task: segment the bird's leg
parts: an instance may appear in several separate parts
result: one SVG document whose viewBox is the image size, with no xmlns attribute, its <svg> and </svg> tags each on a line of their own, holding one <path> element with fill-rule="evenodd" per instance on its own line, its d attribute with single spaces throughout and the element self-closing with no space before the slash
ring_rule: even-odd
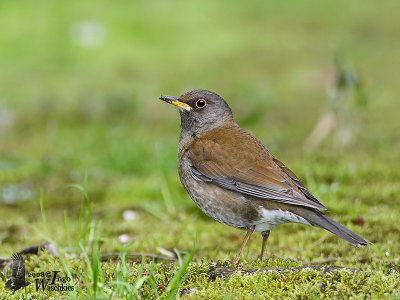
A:
<svg viewBox="0 0 400 300">
<path fill-rule="evenodd" d="M 242 243 L 236 256 L 233 261 L 233 265 L 238 268 L 240 257 L 245 246 L 249 238 L 254 231 L 255 230 L 255 226 L 252 226 L 248 232 L 247 232 L 245 237 Z"/>
<path fill-rule="evenodd" d="M 261 232 L 261 234 L 263 238 L 261 252 L 260 256 L 260 260 L 263 261 L 263 257 L 266 243 L 270 234 L 270 230 Z"/>
</svg>

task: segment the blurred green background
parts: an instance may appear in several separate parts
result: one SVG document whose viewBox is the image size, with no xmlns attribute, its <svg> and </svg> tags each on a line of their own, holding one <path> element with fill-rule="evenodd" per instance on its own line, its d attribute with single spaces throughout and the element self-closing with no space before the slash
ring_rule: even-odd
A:
<svg viewBox="0 0 400 300">
<path fill-rule="evenodd" d="M 209 219 L 194 205 L 181 186 L 177 173 L 176 156 L 179 133 L 179 114 L 174 108 L 158 100 L 159 95 L 179 95 L 189 90 L 202 88 L 215 91 L 227 100 L 239 125 L 255 134 L 275 155 L 293 170 L 313 194 L 329 208 L 331 216 L 371 242 L 369 247 L 358 250 L 323 230 L 299 225 L 284 225 L 273 231 L 268 241 L 267 262 L 253 267 L 302 265 L 306 263 L 329 263 L 379 271 L 370 278 L 342 279 L 345 284 L 337 288 L 308 295 L 345 297 L 390 294 L 399 289 L 400 209 L 400 181 L 399 62 L 400 44 L 399 1 L 246 1 L 95 1 L 1 0 L 0 8 L 0 256 L 7 257 L 24 247 L 45 241 L 53 241 L 61 253 L 80 257 L 100 245 L 100 253 L 120 251 L 129 240 L 134 241 L 128 250 L 144 253 L 188 253 L 197 240 L 194 262 L 209 263 L 233 259 L 244 233 Z M 268 290 L 269 276 L 240 283 L 242 288 L 235 288 L 236 281 L 224 283 L 223 288 L 206 287 L 208 280 L 198 281 L 203 268 L 192 264 L 191 278 L 184 284 L 202 291 L 202 297 L 220 297 L 257 291 L 289 297 L 306 293 L 320 285 L 304 279 L 300 293 L 296 275 L 281 287 Z M 243 254 L 244 263 L 255 261 L 262 239 L 254 234 Z M 76 279 L 75 285 L 88 288 L 78 292 L 84 294 L 94 287 L 88 266 Z M 26 270 L 46 270 L 52 267 L 44 261 L 32 258 Z M 328 286 L 342 281 L 328 276 L 323 278 Z M 79 262 L 70 259 L 70 269 L 79 270 Z M 102 276 L 103 287 L 115 279 Z M 159 288 L 160 293 L 166 288 L 163 276 Z M 130 265 L 132 272 L 141 272 L 136 265 Z"/>
<path fill-rule="evenodd" d="M 93 203 L 93 218 L 102 230 L 104 251 L 118 251 L 122 246 L 121 233 L 137 240 L 131 249 L 141 252 L 157 252 L 157 247 L 190 249 L 195 235 L 199 234 L 199 248 L 194 258 L 230 259 L 239 244 L 242 232 L 220 225 L 204 216 L 181 188 L 177 174 L 176 157 L 180 123 L 178 111 L 158 100 L 159 95 L 179 95 L 189 90 L 201 88 L 215 91 L 228 101 L 239 124 L 256 135 L 281 160 L 296 172 L 309 189 L 330 209 L 332 216 L 377 245 L 378 257 L 387 250 L 392 258 L 398 256 L 400 203 L 399 192 L 400 129 L 398 99 L 400 93 L 399 76 L 399 21 L 400 1 L 210 1 L 13 1 L 1 0 L 0 6 L 0 255 L 7 256 L 22 247 L 43 241 L 44 226 L 38 203 L 42 198 L 51 230 L 46 234 L 66 248 L 70 247 L 79 228 L 75 221 L 79 215 L 82 191 L 87 192 L 89 203 Z M 371 250 L 355 250 L 324 231 L 286 224 L 272 233 L 269 243 L 276 256 L 295 256 L 310 261 L 313 257 L 346 254 L 372 257 Z M 307 148 L 306 139 L 327 111 L 333 111 L 340 123 L 342 115 L 352 142 L 345 145 L 335 142 L 335 128 L 316 148 Z M 336 79 L 340 72 L 334 58 L 339 58 L 343 67 L 356 77 L 356 88 L 349 82 L 341 86 Z M 329 235 L 329 243 L 324 247 L 313 247 L 313 242 Z M 248 249 L 253 258 L 258 251 L 260 240 Z M 122 217 L 125 210 L 136 212 L 133 220 Z M 332 104 L 332 93 L 339 93 L 339 104 Z M 70 221 L 69 234 L 64 225 L 65 215 Z M 356 104 L 361 89 L 364 104 Z M 286 248 L 294 242 L 298 249 Z M 356 221 L 361 215 L 364 221 L 360 224 Z"/>
</svg>

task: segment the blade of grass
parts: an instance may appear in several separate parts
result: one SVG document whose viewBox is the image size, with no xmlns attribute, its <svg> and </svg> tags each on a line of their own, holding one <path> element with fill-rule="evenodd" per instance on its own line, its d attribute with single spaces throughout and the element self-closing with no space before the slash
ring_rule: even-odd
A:
<svg viewBox="0 0 400 300">
<path fill-rule="evenodd" d="M 71 245 L 71 239 L 70 232 L 69 228 L 68 215 L 66 210 L 64 210 L 64 225 L 66 236 L 67 244 L 70 245 Z"/>
<path fill-rule="evenodd" d="M 191 260 L 192 260 L 194 253 L 194 248 L 185 258 L 182 264 L 178 270 L 170 281 L 164 292 L 160 297 L 160 299 L 172 299 L 175 295 L 179 289 L 182 279 Z"/>
<path fill-rule="evenodd" d="M 98 284 L 99 276 L 99 260 L 100 260 L 98 248 L 98 240 L 97 236 L 96 236 L 93 241 L 92 252 L 92 258 L 91 263 L 92 273 L 93 289 L 94 297 L 96 297 L 97 293 Z"/>
<path fill-rule="evenodd" d="M 91 229 L 91 223 L 92 215 L 93 203 L 90 203 L 87 207 L 87 213 L 86 220 L 85 224 L 81 230 L 81 233 L 78 238 L 78 241 L 80 241 L 86 238 Z"/>
<path fill-rule="evenodd" d="M 47 234 L 49 234 L 48 224 L 46 216 L 44 206 L 43 191 L 44 190 L 40 189 L 40 193 L 39 198 L 40 208 L 42 220 L 46 231 L 47 231 Z"/>
<path fill-rule="evenodd" d="M 166 182 L 165 176 L 159 180 L 159 183 L 161 194 L 165 207 L 167 210 L 169 214 L 173 214 L 175 210 L 175 206 L 172 200 L 171 194 L 168 186 Z"/>
<path fill-rule="evenodd" d="M 154 276 L 154 258 L 151 262 L 150 267 L 149 274 L 150 272 L 149 281 L 150 285 L 151 285 L 153 292 L 156 297 L 157 298 L 161 297 L 160 296 L 157 289 Z"/>
</svg>

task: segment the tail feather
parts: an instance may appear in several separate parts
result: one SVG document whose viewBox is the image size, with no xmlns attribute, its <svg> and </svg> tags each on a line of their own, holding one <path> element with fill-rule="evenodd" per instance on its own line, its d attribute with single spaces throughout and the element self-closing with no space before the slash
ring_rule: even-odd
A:
<svg viewBox="0 0 400 300">
<path fill-rule="evenodd" d="M 329 231 L 350 243 L 351 244 L 360 247 L 365 246 L 369 243 L 361 237 L 356 234 L 345 227 L 324 214 L 317 210 L 314 210 L 314 213 L 307 215 L 306 219 L 312 224 L 323 228 Z"/>
</svg>

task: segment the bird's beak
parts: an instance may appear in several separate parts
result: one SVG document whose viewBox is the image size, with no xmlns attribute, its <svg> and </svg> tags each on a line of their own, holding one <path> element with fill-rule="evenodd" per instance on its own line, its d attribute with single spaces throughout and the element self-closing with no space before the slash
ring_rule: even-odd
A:
<svg viewBox="0 0 400 300">
<path fill-rule="evenodd" d="M 192 107 L 184 102 L 178 101 L 178 97 L 170 96 L 162 96 L 158 99 L 160 99 L 166 102 L 178 107 L 187 111 L 191 111 L 192 109 Z"/>
</svg>

